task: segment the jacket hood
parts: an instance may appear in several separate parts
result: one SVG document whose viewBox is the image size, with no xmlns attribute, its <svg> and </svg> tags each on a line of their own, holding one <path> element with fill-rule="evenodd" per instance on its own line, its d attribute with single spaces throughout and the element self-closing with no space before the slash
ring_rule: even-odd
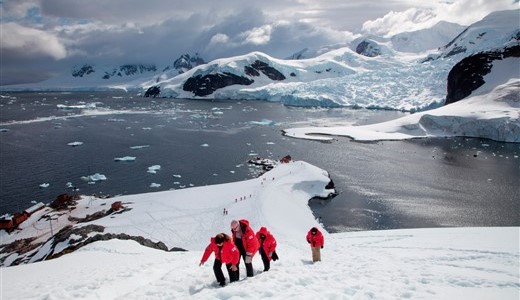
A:
<svg viewBox="0 0 520 300">
<path fill-rule="evenodd" d="M 261 227 L 258 232 L 260 234 L 268 235 L 269 232 L 266 227 Z"/>
</svg>

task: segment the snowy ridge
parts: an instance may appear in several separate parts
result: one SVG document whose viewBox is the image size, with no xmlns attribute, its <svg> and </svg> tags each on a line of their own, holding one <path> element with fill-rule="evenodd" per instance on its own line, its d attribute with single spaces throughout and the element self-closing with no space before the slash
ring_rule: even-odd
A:
<svg viewBox="0 0 520 300">
<path fill-rule="evenodd" d="M 503 11 L 493 12 L 480 21 L 471 25 L 443 48 L 441 50 L 440 56 L 447 57 L 463 53 L 467 56 L 482 51 L 490 50 L 513 44 L 518 44 L 520 40 L 520 26 L 518 21 L 520 10 L 511 10 L 509 11 Z"/>
<path fill-rule="evenodd" d="M 136 233 L 189 248 L 188 252 L 168 252 L 141 246 L 134 241 L 114 240 L 93 243 L 53 260 L 2 268 L 2 295 L 9 299 L 81 299 L 251 299 L 255 298 L 290 299 L 340 298 L 345 299 L 393 299 L 416 298 L 439 299 L 516 299 L 520 287 L 518 273 L 520 253 L 518 247 L 519 227 L 416 229 L 325 234 L 325 246 L 322 252 L 322 262 L 312 264 L 310 250 L 304 235 L 311 226 L 318 226 L 306 202 L 314 195 L 326 196 L 330 191 L 323 188 L 329 179 L 325 171 L 302 162 L 279 165 L 260 178 L 229 184 L 165 192 L 118 197 L 129 210 L 77 226 L 85 227 L 94 223 L 104 225 L 107 231 Z M 211 261 L 198 268 L 204 247 L 217 232 L 229 232 L 229 221 L 240 218 L 249 219 L 255 232 L 261 226 L 266 226 L 277 238 L 280 260 L 272 263 L 270 272 L 261 272 L 262 264 L 259 254 L 253 257 L 254 277 L 246 278 L 242 263 L 240 280 L 223 288 L 215 284 Z M 23 230 L 13 233 L 14 237 L 1 232 L 2 242 L 30 236 L 45 240 L 49 235 L 48 221 L 39 222 L 39 215 L 26 221 Z M 84 216 L 102 207 L 101 202 L 108 199 L 81 199 L 73 213 L 76 217 Z M 54 225 L 66 223 L 67 216 L 61 215 Z M 55 248 L 65 249 L 68 243 L 59 243 Z M 48 243 L 40 248 L 40 252 L 49 251 Z M 66 242 L 73 243 L 79 238 L 74 235 Z M 228 208 L 229 215 L 222 215 L 222 208 Z M 9 257 L 4 261 L 13 261 L 13 257 Z M 242 197 L 235 202 L 234 196 Z"/>
<path fill-rule="evenodd" d="M 215 228 L 226 232 L 232 218 L 247 218 L 253 227 L 258 228 L 262 224 L 270 224 L 271 231 L 278 232 L 280 236 L 297 234 L 302 235 L 307 227 L 318 226 L 306 201 L 316 196 L 325 198 L 334 193 L 334 189 L 328 190 L 324 187 L 331 181 L 326 171 L 303 162 L 294 162 L 286 164 L 281 164 L 263 176 L 255 179 L 234 183 L 161 192 L 118 197 L 117 200 L 85 197 L 78 201 L 76 209 L 71 212 L 70 218 L 81 219 L 107 209 L 107 204 L 121 200 L 128 211 L 87 222 L 72 223 L 67 215 L 62 215 L 45 210 L 38 213 L 22 224 L 21 230 L 9 235 L 1 231 L 3 245 L 22 239 L 37 235 L 38 239 L 32 243 L 45 243 L 35 252 L 30 252 L 20 256 L 13 254 L 6 258 L 4 252 L 0 257 L 4 260 L 2 265 L 7 266 L 16 260 L 27 262 L 38 261 L 46 257 L 58 255 L 71 245 L 77 244 L 84 239 L 71 240 L 68 244 L 60 242 L 58 247 L 47 229 L 36 233 L 33 228 L 47 228 L 48 220 L 40 218 L 47 213 L 58 221 L 53 225 L 55 233 L 70 225 L 79 228 L 90 225 L 103 226 L 102 235 L 124 233 L 131 236 L 142 237 L 154 243 L 161 242 L 169 249 L 176 247 L 189 250 L 204 250 L 210 235 L 214 235 Z M 287 225 L 283 220 L 286 211 L 299 211 L 299 217 Z M 223 207 L 229 211 L 229 216 L 222 217 Z M 277 213 L 270 212 L 270 207 L 277 207 Z M 282 195 L 284 201 L 279 200 Z M 211 195 L 203 197 L 199 195 Z"/>
<path fill-rule="evenodd" d="M 438 107 L 443 104 L 446 94 L 446 78 L 452 67 L 462 58 L 479 51 L 504 48 L 518 42 L 518 33 L 520 29 L 515 19 L 519 10 L 511 11 L 496 12 L 469 27 L 460 34 L 442 50 L 441 54 L 430 54 L 427 59 L 420 53 L 398 51 L 417 51 L 429 48 L 423 39 L 426 33 L 437 32 L 433 42 L 441 46 L 440 40 L 445 40 L 449 33 L 457 32 L 462 28 L 452 24 L 440 23 L 433 27 L 437 29 L 400 34 L 389 39 L 372 36 L 361 37 L 353 41 L 351 45 L 338 48 L 312 58 L 301 60 L 279 60 L 258 52 L 242 56 L 217 60 L 176 77 L 158 82 L 149 81 L 138 84 L 145 90 L 152 86 L 158 91 L 154 96 L 186 98 L 253 99 L 280 102 L 287 105 L 334 107 L 343 106 L 378 109 L 390 109 L 408 111 L 420 111 Z M 256 61 L 260 61 L 283 74 L 285 78 L 275 80 L 265 76 L 251 76 L 245 69 Z M 187 82 L 197 76 L 206 76 L 198 84 L 203 86 L 207 84 L 215 86 L 210 90 L 198 93 L 186 88 Z M 229 74 L 244 80 L 242 81 L 223 79 L 221 84 L 212 84 L 209 74 Z M 313 51 L 305 49 L 295 55 L 299 58 Z M 433 59 L 442 55 L 445 59 Z"/>
</svg>

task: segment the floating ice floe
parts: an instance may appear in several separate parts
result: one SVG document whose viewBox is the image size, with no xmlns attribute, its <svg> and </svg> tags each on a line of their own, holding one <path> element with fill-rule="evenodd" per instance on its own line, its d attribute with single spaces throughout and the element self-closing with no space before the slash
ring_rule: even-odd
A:
<svg viewBox="0 0 520 300">
<path fill-rule="evenodd" d="M 161 184 L 155 183 L 151 183 L 150 186 L 150 188 L 157 188 L 161 187 Z"/>
<path fill-rule="evenodd" d="M 160 171 L 161 167 L 160 165 L 154 165 L 149 167 L 148 166 L 148 170 L 147 172 L 152 174 L 156 174 L 159 169 Z"/>
<path fill-rule="evenodd" d="M 50 184 L 48 183 L 43 183 L 39 185 L 41 189 L 42 188 L 46 188 L 50 186 Z"/>
<path fill-rule="evenodd" d="M 209 147 L 209 144 L 206 143 L 204 144 L 199 145 L 202 147 Z"/>
<path fill-rule="evenodd" d="M 140 145 L 136 146 L 131 146 L 130 149 L 135 150 L 139 149 L 146 148 L 150 147 L 150 145 Z"/>
<path fill-rule="evenodd" d="M 261 121 L 250 121 L 250 124 L 256 125 L 267 126 L 273 126 L 277 124 L 274 121 L 266 119 L 262 119 Z"/>
<path fill-rule="evenodd" d="M 125 157 L 114 158 L 114 161 L 122 161 L 126 162 L 135 161 L 136 159 L 136 157 L 129 156 L 125 156 Z"/>
<path fill-rule="evenodd" d="M 74 141 L 76 142 L 71 142 L 66 145 L 70 146 L 75 147 L 77 146 L 80 146 L 84 144 L 84 142 Z"/>
<path fill-rule="evenodd" d="M 63 110 L 72 109 L 91 109 L 96 108 L 96 103 L 87 103 L 89 104 L 75 105 L 68 105 L 58 104 L 57 107 L 59 109 L 65 109 Z"/>
<path fill-rule="evenodd" d="M 126 120 L 121 118 L 110 118 L 106 121 L 113 122 L 126 122 Z"/>
<path fill-rule="evenodd" d="M 93 184 L 98 181 L 103 181 L 107 180 L 107 177 L 104 175 L 99 173 L 95 173 L 95 174 L 87 176 L 83 176 L 80 178 L 84 181 L 90 182 L 89 183 L 89 184 Z"/>
<path fill-rule="evenodd" d="M 173 177 L 177 178 L 181 178 L 183 176 L 176 174 L 174 174 Z"/>
</svg>

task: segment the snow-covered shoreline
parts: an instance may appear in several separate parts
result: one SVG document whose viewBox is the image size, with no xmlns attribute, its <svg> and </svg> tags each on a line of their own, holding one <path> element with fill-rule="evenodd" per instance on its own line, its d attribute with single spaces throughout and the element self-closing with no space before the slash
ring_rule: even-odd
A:
<svg viewBox="0 0 520 300">
<path fill-rule="evenodd" d="M 321 263 L 312 264 L 310 250 L 304 236 L 310 227 L 320 225 L 313 216 L 307 201 L 314 196 L 327 196 L 333 191 L 325 188 L 330 181 L 327 172 L 304 162 L 297 161 L 277 165 L 274 169 L 255 179 L 233 183 L 171 191 L 124 196 L 112 199 L 82 199 L 70 214 L 76 217 L 85 216 L 118 200 L 131 209 L 89 222 L 72 225 L 79 228 L 94 224 L 105 227 L 105 233 L 124 233 L 143 236 L 154 241 L 164 241 L 168 248 L 179 246 L 190 251 L 170 252 L 145 247 L 134 241 L 117 239 L 94 242 L 55 259 L 9 267 L 2 267 L 0 292 L 5 299 L 211 299 L 313 299 L 317 298 L 358 299 L 517 299 L 520 290 L 519 277 L 519 227 L 412 229 L 326 234 Z M 249 219 L 254 230 L 265 225 L 277 238 L 280 260 L 272 263 L 270 272 L 261 273 L 262 263 L 258 254 L 253 260 L 256 276 L 247 279 L 242 271 L 240 281 L 221 288 L 215 284 L 211 261 L 199 268 L 198 264 L 209 238 L 219 232 L 228 232 L 231 219 Z M 42 211 L 24 223 L 22 230 L 11 236 L 1 233 L 2 244 L 22 237 L 35 236 L 45 241 L 49 236 L 49 221 L 40 221 Z M 54 245 L 54 252 L 77 242 L 78 236 L 72 235 L 67 241 Z M 53 223 L 56 230 L 70 222 L 68 214 L 62 214 Z M 52 247 L 52 239 L 40 248 L 38 255 L 48 255 Z M 225 207 L 229 214 L 221 213 Z"/>
<path fill-rule="evenodd" d="M 311 127 L 301 128 L 290 128 L 284 130 L 284 134 L 290 137 L 326 141 L 331 140 L 336 136 L 346 136 L 359 141 L 396 140 L 400 140 L 416 138 L 461 136 L 486 138 L 504 142 L 520 142 L 520 79 L 512 79 L 507 82 L 492 89 L 489 93 L 476 94 L 458 102 L 432 110 L 413 114 L 405 117 L 383 123 L 361 126 Z M 518 63 L 518 58 L 512 61 Z M 480 89 L 486 91 L 486 86 Z"/>
</svg>

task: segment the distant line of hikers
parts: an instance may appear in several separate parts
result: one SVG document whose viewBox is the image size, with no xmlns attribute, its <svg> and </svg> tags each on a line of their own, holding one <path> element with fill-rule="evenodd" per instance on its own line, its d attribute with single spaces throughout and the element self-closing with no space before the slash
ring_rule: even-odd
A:
<svg viewBox="0 0 520 300">
<path fill-rule="evenodd" d="M 213 268 L 216 279 L 220 286 L 226 286 L 226 280 L 222 270 L 222 264 L 226 264 L 230 282 L 239 281 L 239 271 L 240 257 L 243 258 L 246 269 L 247 278 L 254 276 L 252 261 L 253 256 L 259 251 L 261 256 L 264 267 L 264 272 L 269 271 L 271 260 L 275 261 L 279 259 L 276 250 L 277 243 L 273 235 L 268 231 L 266 227 L 261 227 L 255 235 L 249 224 L 248 220 L 242 219 L 238 221 L 234 219 L 231 223 L 231 229 L 232 237 L 224 233 L 219 233 L 210 239 L 210 243 L 206 248 L 200 262 L 199 266 L 203 265 L 208 259 L 212 252 L 216 255 Z M 320 249 L 324 247 L 324 239 L 322 234 L 315 226 L 309 230 L 306 239 L 311 246 L 313 262 L 321 261 Z"/>
</svg>

